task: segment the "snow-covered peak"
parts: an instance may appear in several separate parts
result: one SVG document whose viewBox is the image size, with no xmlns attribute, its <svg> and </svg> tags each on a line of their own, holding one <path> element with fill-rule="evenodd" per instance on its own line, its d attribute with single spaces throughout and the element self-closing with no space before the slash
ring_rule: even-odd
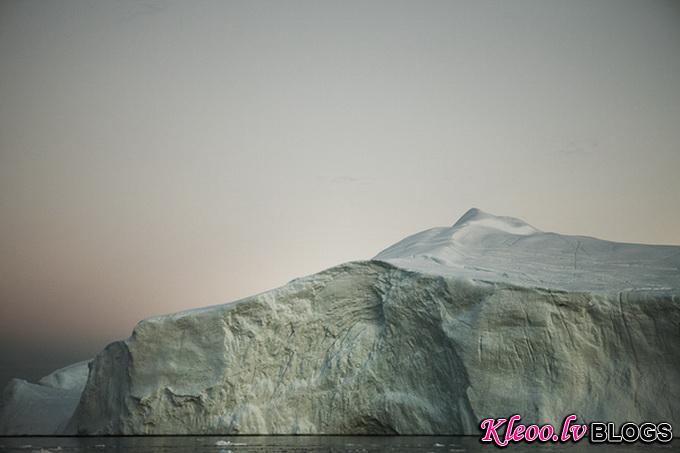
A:
<svg viewBox="0 0 680 453">
<path fill-rule="evenodd" d="M 680 290 L 680 246 L 670 246 L 617 243 L 583 236 L 572 236 L 540 231 L 522 220 L 512 217 L 496 216 L 474 208 L 466 212 L 453 226 L 432 228 L 406 238 L 379 253 L 374 259 L 388 262 L 403 268 L 438 275 L 453 275 L 478 281 L 501 282 L 525 286 L 567 290 L 600 291 L 643 290 Z"/>
<path fill-rule="evenodd" d="M 477 208 L 470 208 L 451 228 L 462 229 L 466 227 L 487 228 L 498 230 L 511 234 L 525 235 L 534 233 L 540 231 L 522 220 L 513 217 L 501 216 L 497 216 L 484 212 Z"/>
<path fill-rule="evenodd" d="M 424 258 L 430 259 L 439 264 L 452 263 L 462 258 L 457 251 L 462 246 L 478 245 L 483 247 L 485 243 L 498 237 L 525 236 L 541 232 L 524 221 L 513 217 L 497 216 L 482 211 L 476 208 L 472 208 L 450 227 L 436 227 L 410 236 L 381 252 L 374 259 L 378 260 Z"/>
</svg>

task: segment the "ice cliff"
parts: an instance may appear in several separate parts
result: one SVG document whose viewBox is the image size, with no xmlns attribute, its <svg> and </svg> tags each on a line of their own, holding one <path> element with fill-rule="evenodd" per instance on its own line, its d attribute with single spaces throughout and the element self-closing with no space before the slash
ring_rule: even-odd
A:
<svg viewBox="0 0 680 453">
<path fill-rule="evenodd" d="M 277 289 L 232 303 L 147 319 L 137 324 L 130 338 L 110 344 L 89 364 L 89 375 L 76 408 L 70 392 L 62 408 L 43 420 L 26 408 L 60 400 L 47 384 L 35 385 L 15 380 L 6 388 L 0 413 L 0 433 L 38 431 L 89 434 L 274 433 L 322 433 L 477 434 L 479 419 L 521 414 L 525 422 L 559 422 L 572 412 L 584 421 L 664 421 L 680 425 L 680 247 L 613 243 L 593 238 L 544 233 L 517 219 L 495 216 L 472 209 L 451 227 L 435 228 L 404 239 L 368 261 L 347 263 L 295 281 Z"/>
</svg>

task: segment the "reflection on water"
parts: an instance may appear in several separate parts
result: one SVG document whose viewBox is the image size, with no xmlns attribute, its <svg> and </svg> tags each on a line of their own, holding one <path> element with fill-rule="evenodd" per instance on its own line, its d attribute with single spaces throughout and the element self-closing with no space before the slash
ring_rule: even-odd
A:
<svg viewBox="0 0 680 453">
<path fill-rule="evenodd" d="M 368 436 L 362 437 L 348 436 L 165 436 L 163 437 L 89 437 L 85 438 L 69 437 L 0 437 L 0 453 L 49 453 L 53 452 L 68 453 L 78 452 L 99 453 L 182 453 L 187 452 L 228 453 L 269 452 L 273 453 L 298 452 L 366 453 L 389 452 L 457 453 L 487 451 L 498 451 L 493 445 L 481 444 L 477 437 L 443 437 Z M 680 451 L 680 440 L 674 439 L 672 443 L 648 445 L 643 444 L 619 445 L 592 445 L 586 440 L 576 444 L 511 444 L 507 449 L 517 452 L 561 451 L 578 452 L 631 452 L 642 453 L 648 451 Z"/>
</svg>

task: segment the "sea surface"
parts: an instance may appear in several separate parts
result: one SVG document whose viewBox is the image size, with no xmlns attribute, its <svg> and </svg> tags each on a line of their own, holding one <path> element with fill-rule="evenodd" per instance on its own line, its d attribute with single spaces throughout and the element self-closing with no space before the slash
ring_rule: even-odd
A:
<svg viewBox="0 0 680 453">
<path fill-rule="evenodd" d="M 269 452 L 274 453 L 297 452 L 371 453 L 386 452 L 461 453 L 466 452 L 501 451 L 492 445 L 480 443 L 478 437 L 406 436 L 160 436 L 156 437 L 0 437 L 0 453 L 48 453 L 52 452 L 71 453 L 77 452 L 100 453 L 183 453 L 187 452 L 226 453 Z M 505 451 L 524 452 L 556 451 L 581 452 L 661 452 L 680 451 L 680 439 L 676 439 L 666 444 L 591 445 L 585 440 L 575 444 L 510 444 Z"/>
</svg>

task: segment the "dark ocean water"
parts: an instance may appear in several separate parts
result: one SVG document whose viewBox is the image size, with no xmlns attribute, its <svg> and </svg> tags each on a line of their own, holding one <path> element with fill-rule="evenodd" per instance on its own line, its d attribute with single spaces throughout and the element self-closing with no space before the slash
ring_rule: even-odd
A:
<svg viewBox="0 0 680 453">
<path fill-rule="evenodd" d="M 480 443 L 477 437 L 414 437 L 392 436 L 365 437 L 349 436 L 207 436 L 183 437 L 167 436 L 169 437 L 89 437 L 85 438 L 69 437 L 0 437 L 0 453 L 43 453 L 54 452 L 69 453 L 78 452 L 101 453 L 179 453 L 190 452 L 225 453 L 270 452 L 275 453 L 298 452 L 370 453 L 387 452 L 458 453 L 488 451 L 501 451 L 494 446 Z M 575 444 L 512 444 L 503 451 L 525 452 L 554 451 L 585 452 L 637 452 L 656 451 L 661 452 L 680 451 L 680 439 L 676 439 L 667 444 L 592 445 L 585 440 Z"/>
</svg>

